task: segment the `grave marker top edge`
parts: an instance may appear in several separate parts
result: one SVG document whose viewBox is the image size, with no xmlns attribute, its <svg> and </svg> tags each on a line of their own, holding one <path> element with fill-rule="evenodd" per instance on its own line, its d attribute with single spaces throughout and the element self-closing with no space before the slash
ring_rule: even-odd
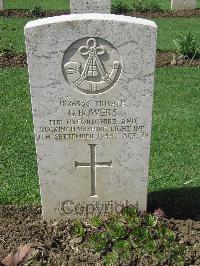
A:
<svg viewBox="0 0 200 266">
<path fill-rule="evenodd" d="M 154 27 L 152 28 L 157 28 L 157 26 L 155 22 L 150 20 L 139 18 L 127 16 L 110 14 L 89 13 L 88 13 L 84 13 L 86 14 L 79 14 L 65 15 L 52 17 L 35 20 L 28 22 L 25 26 L 25 30 L 30 28 L 51 24 L 59 23 L 67 21 L 76 21 L 87 20 L 89 19 L 97 21 L 98 20 L 111 21 L 126 22 L 140 25 Z"/>
</svg>

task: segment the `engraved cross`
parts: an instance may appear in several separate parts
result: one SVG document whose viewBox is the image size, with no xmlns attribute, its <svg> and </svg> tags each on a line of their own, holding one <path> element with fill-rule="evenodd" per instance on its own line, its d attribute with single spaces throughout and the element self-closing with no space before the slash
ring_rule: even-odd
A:
<svg viewBox="0 0 200 266">
<path fill-rule="evenodd" d="M 91 169 L 91 196 L 93 197 L 97 196 L 96 193 L 96 168 L 99 167 L 112 167 L 112 161 L 108 162 L 97 162 L 96 159 L 96 148 L 97 144 L 89 144 L 91 153 L 91 162 L 89 163 L 79 163 L 75 161 L 75 168 L 80 167 L 90 167 Z"/>
</svg>

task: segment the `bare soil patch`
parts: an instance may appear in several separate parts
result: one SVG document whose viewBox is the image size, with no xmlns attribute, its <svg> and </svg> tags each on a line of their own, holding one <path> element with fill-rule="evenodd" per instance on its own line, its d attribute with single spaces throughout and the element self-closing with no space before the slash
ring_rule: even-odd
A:
<svg viewBox="0 0 200 266">
<path fill-rule="evenodd" d="M 175 67 L 173 66 L 182 67 L 200 67 L 200 59 L 193 59 L 193 60 L 186 58 L 181 57 L 175 53 L 171 52 L 159 52 L 158 50 L 156 60 L 156 66 L 159 67 Z"/>
<path fill-rule="evenodd" d="M 158 67 L 171 67 L 175 66 L 180 67 L 200 67 L 200 59 L 193 59 L 195 60 L 181 58 L 177 55 L 172 53 L 173 52 L 157 52 L 156 65 Z M 4 53 L 0 55 L 0 68 L 20 68 L 27 67 L 27 63 L 26 54 Z"/>
<path fill-rule="evenodd" d="M 173 18 L 178 17 L 182 17 L 186 18 L 193 17 L 200 17 L 200 9 L 194 9 L 192 10 L 183 10 L 173 11 L 167 10 L 159 12 L 145 12 L 147 13 L 141 12 L 137 12 L 133 11 L 124 15 L 134 16 L 132 17 L 148 18 L 146 19 L 152 18 L 156 18 L 169 17 Z"/>
<path fill-rule="evenodd" d="M 170 17 L 186 17 L 184 18 L 191 17 L 200 17 L 200 9 L 195 9 L 191 10 L 185 10 L 173 11 L 167 10 L 156 12 L 145 12 L 147 13 L 141 12 L 133 11 L 126 13 L 122 14 L 124 15 L 127 15 L 135 17 L 146 18 L 151 18 Z M 9 9 L 7 10 L 1 10 L 0 12 L 0 16 L 9 17 L 33 17 L 30 12 L 30 10 L 15 10 Z M 66 14 L 70 14 L 71 13 L 67 10 L 63 11 L 43 11 L 43 15 L 42 13 L 41 17 L 46 17 L 57 16 Z"/>
<path fill-rule="evenodd" d="M 71 234 L 72 225 L 70 221 L 55 222 L 47 223 L 41 220 L 41 208 L 37 206 L 15 207 L 17 206 L 0 206 L 0 261 L 2 261 L 6 256 L 12 252 L 16 252 L 21 247 L 26 244 L 30 244 L 32 248 L 32 252 L 29 258 L 29 262 L 19 264 L 22 265 L 91 265 L 103 265 L 103 261 L 101 255 L 80 246 L 81 239 L 76 237 Z M 163 219 L 160 223 L 166 225 L 176 232 L 179 242 L 184 244 L 187 248 L 186 265 L 200 265 L 200 222 L 188 220 Z M 131 265 L 146 265 L 141 262 L 135 262 Z"/>
<path fill-rule="evenodd" d="M 22 68 L 27 66 L 27 61 L 26 54 L 22 53 L 24 54 L 7 53 L 3 53 L 1 54 L 0 55 L 0 68 L 7 68 L 5 67 L 12 68 L 10 67 L 17 68 Z"/>
</svg>

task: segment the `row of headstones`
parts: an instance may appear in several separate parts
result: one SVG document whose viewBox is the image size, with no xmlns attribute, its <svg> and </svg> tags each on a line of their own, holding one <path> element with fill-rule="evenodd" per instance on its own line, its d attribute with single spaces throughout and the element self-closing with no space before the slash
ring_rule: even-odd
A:
<svg viewBox="0 0 200 266">
<path fill-rule="evenodd" d="M 196 7 L 196 0 L 172 0 L 171 3 L 171 9 L 173 10 L 190 9 L 195 9 Z M 4 0 L 0 0 L 0 10 L 4 10 Z M 71 7 L 71 11 L 74 7 L 76 10 L 76 3 L 75 1 L 75 6 L 73 6 L 73 0 L 72 2 Z M 102 1 L 102 5 L 103 5 L 105 1 Z M 87 8 L 88 12 L 91 10 L 88 10 L 88 5 Z"/>
</svg>

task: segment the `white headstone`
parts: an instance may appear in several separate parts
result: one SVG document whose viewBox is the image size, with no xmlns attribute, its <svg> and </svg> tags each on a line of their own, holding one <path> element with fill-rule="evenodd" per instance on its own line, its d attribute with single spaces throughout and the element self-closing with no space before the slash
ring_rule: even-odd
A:
<svg viewBox="0 0 200 266">
<path fill-rule="evenodd" d="M 111 0 L 70 0 L 70 9 L 72 14 L 74 13 L 78 14 L 77 13 L 81 14 L 82 13 L 110 13 L 111 9 Z"/>
<path fill-rule="evenodd" d="M 171 9 L 174 10 L 179 10 L 190 9 L 194 9 L 198 6 L 196 4 L 196 0 L 171 0 Z"/>
<path fill-rule="evenodd" d="M 4 10 L 4 0 L 0 0 L 0 10 Z"/>
<path fill-rule="evenodd" d="M 155 63 L 156 47 L 156 36 L 157 28 L 154 22 L 125 16 L 98 14 L 78 14 L 42 19 L 28 23 L 25 28 L 26 45 L 30 80 L 32 104 L 41 192 L 43 215 L 44 219 L 72 218 L 118 211 L 129 204 L 135 204 L 142 210 L 146 210 L 150 146 Z"/>
</svg>

